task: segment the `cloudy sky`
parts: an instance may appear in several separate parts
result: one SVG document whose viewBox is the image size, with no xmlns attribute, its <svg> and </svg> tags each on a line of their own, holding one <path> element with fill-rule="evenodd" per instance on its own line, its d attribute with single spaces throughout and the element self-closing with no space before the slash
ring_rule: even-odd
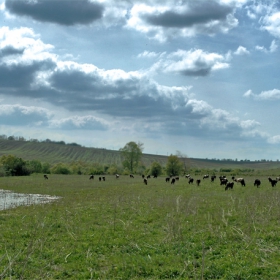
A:
<svg viewBox="0 0 280 280">
<path fill-rule="evenodd" d="M 50 139 L 56 141 L 75 142 L 87 147 L 95 147 L 118 150 L 131 140 L 144 143 L 144 153 L 171 155 L 178 151 L 187 156 L 197 158 L 223 158 L 257 160 L 261 159 L 276 160 L 280 158 L 280 0 L 123 0 L 0 0 L 0 134 L 19 136 L 41 140 Z"/>
</svg>

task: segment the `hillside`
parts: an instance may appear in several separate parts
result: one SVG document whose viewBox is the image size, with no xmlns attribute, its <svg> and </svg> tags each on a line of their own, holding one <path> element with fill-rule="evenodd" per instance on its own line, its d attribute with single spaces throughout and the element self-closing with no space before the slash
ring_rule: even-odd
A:
<svg viewBox="0 0 280 280">
<path fill-rule="evenodd" d="M 121 165 L 121 157 L 119 151 L 96 148 L 90 148 L 73 145 L 52 143 L 9 140 L 0 139 L 0 156 L 11 154 L 22 158 L 26 160 L 30 160 L 34 159 L 39 160 L 42 162 L 48 162 L 52 164 L 61 162 L 70 163 L 68 162 L 78 161 L 112 165 L 111 164 Z M 191 158 L 185 159 L 187 166 L 200 169 L 218 169 L 222 168 L 241 169 L 252 169 L 256 170 L 267 169 L 275 169 L 280 168 L 280 162 L 266 161 L 255 162 L 250 161 L 213 160 L 192 158 Z M 156 161 L 164 166 L 167 161 L 167 156 L 148 154 L 143 153 L 142 161 L 145 166 L 149 166 L 152 162 Z"/>
</svg>

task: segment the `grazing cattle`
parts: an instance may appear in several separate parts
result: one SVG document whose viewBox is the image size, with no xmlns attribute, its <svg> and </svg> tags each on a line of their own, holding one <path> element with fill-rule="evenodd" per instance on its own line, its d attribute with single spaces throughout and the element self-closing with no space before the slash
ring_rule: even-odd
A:
<svg viewBox="0 0 280 280">
<path fill-rule="evenodd" d="M 215 178 L 216 180 L 216 175 L 212 175 L 211 178 L 211 182 L 214 182 Z"/>
<path fill-rule="evenodd" d="M 151 176 L 151 175 L 147 175 L 147 179 L 152 177 Z"/>
<path fill-rule="evenodd" d="M 234 182 L 241 183 L 242 186 L 246 186 L 244 178 L 238 178 L 233 180 L 236 181 Z"/>
<path fill-rule="evenodd" d="M 48 177 L 45 173 L 44 175 L 44 179 L 48 179 Z"/>
<path fill-rule="evenodd" d="M 225 189 L 226 190 L 233 189 L 234 183 L 235 182 L 227 182 Z"/>
<path fill-rule="evenodd" d="M 179 176 L 175 177 L 176 180 L 178 181 L 179 180 Z"/>
<path fill-rule="evenodd" d="M 224 178 L 226 179 L 220 179 L 220 185 L 226 185 L 228 183 L 228 179 Z"/>
<path fill-rule="evenodd" d="M 196 181 L 197 186 L 199 186 L 201 182 L 200 178 L 199 180 L 198 178 Z"/>
<path fill-rule="evenodd" d="M 168 182 L 170 181 L 170 177 L 166 177 L 165 181 Z"/>
<path fill-rule="evenodd" d="M 99 177 L 99 181 L 103 180 L 102 179 L 102 177 Z"/>
<path fill-rule="evenodd" d="M 143 180 L 145 177 L 145 175 L 143 173 L 142 176 Z"/>
<path fill-rule="evenodd" d="M 134 178 L 134 175 L 132 174 L 130 174 L 130 178 Z"/>
<path fill-rule="evenodd" d="M 120 177 L 119 174 L 116 174 L 116 179 L 118 179 Z"/>
<path fill-rule="evenodd" d="M 254 187 L 255 186 L 259 187 L 261 185 L 261 181 L 259 179 L 255 179 L 254 183 Z"/>
<path fill-rule="evenodd" d="M 245 181 L 244 179 L 240 181 L 240 182 L 242 186 L 246 186 Z"/>
<path fill-rule="evenodd" d="M 105 181 L 105 177 L 104 176 L 102 177 L 103 181 Z"/>
<path fill-rule="evenodd" d="M 171 184 L 175 184 L 176 179 L 174 178 L 172 178 L 171 183 Z"/>
<path fill-rule="evenodd" d="M 273 179 L 272 179 L 269 177 L 268 179 L 271 184 L 272 187 L 275 187 L 277 183 L 277 180 Z"/>
<path fill-rule="evenodd" d="M 205 175 L 204 174 L 203 179 L 205 179 L 209 178 L 209 175 Z"/>
<path fill-rule="evenodd" d="M 148 182 L 147 178 L 143 178 L 145 179 L 143 181 L 146 186 Z"/>
<path fill-rule="evenodd" d="M 153 178 L 157 178 L 157 175 L 154 175 Z"/>
<path fill-rule="evenodd" d="M 190 177 L 188 183 L 190 184 L 194 182 L 194 179 Z"/>
<path fill-rule="evenodd" d="M 90 180 L 94 179 L 94 175 L 90 175 L 89 180 Z"/>
<path fill-rule="evenodd" d="M 190 178 L 190 174 L 188 174 L 184 176 L 186 177 L 184 178 Z"/>
</svg>

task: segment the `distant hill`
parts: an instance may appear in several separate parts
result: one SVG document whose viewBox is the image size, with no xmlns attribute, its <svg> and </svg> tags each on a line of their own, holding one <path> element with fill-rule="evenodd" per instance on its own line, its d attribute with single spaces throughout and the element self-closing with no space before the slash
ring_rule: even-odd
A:
<svg viewBox="0 0 280 280">
<path fill-rule="evenodd" d="M 121 156 L 119 151 L 96 148 L 80 147 L 82 146 L 71 144 L 65 144 L 64 142 L 58 143 L 36 142 L 0 139 L 0 156 L 12 154 L 25 160 L 30 160 L 34 159 L 39 160 L 42 162 L 48 162 L 51 164 L 62 162 L 66 163 L 78 161 L 112 165 L 111 164 L 121 165 Z M 270 161 L 244 161 L 222 160 L 215 160 L 191 158 L 184 159 L 188 167 L 202 169 L 216 169 L 220 170 L 220 168 L 243 169 L 263 170 L 280 168 L 280 162 Z M 168 156 L 148 154 L 144 153 L 142 159 L 143 164 L 148 167 L 152 162 L 157 161 L 163 166 L 165 166 L 168 158 Z"/>
</svg>

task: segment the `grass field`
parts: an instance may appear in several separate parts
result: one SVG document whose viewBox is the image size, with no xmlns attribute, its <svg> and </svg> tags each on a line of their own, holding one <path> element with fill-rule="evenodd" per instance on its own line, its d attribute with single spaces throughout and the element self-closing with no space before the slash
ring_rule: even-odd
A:
<svg viewBox="0 0 280 280">
<path fill-rule="evenodd" d="M 217 179 L 213 184 L 208 180 L 202 180 L 201 186 L 191 185 L 183 177 L 173 186 L 162 177 L 149 179 L 148 186 L 144 185 L 139 175 L 133 179 L 122 175 L 118 180 L 113 176 L 106 176 L 106 181 L 90 180 L 88 176 L 62 175 L 50 175 L 48 180 L 44 180 L 42 175 L 24 177 L 10 177 L 0 178 L 0 188 L 22 193 L 36 193 L 61 196 L 60 200 L 51 204 L 24 206 L 0 212 L 0 279 L 280 279 L 280 194 L 279 185 L 272 189 L 266 177 L 259 177 L 262 181 L 261 188 L 253 187 L 254 177 L 245 177 L 246 187 L 235 184 L 234 189 L 226 192 Z"/>
</svg>

